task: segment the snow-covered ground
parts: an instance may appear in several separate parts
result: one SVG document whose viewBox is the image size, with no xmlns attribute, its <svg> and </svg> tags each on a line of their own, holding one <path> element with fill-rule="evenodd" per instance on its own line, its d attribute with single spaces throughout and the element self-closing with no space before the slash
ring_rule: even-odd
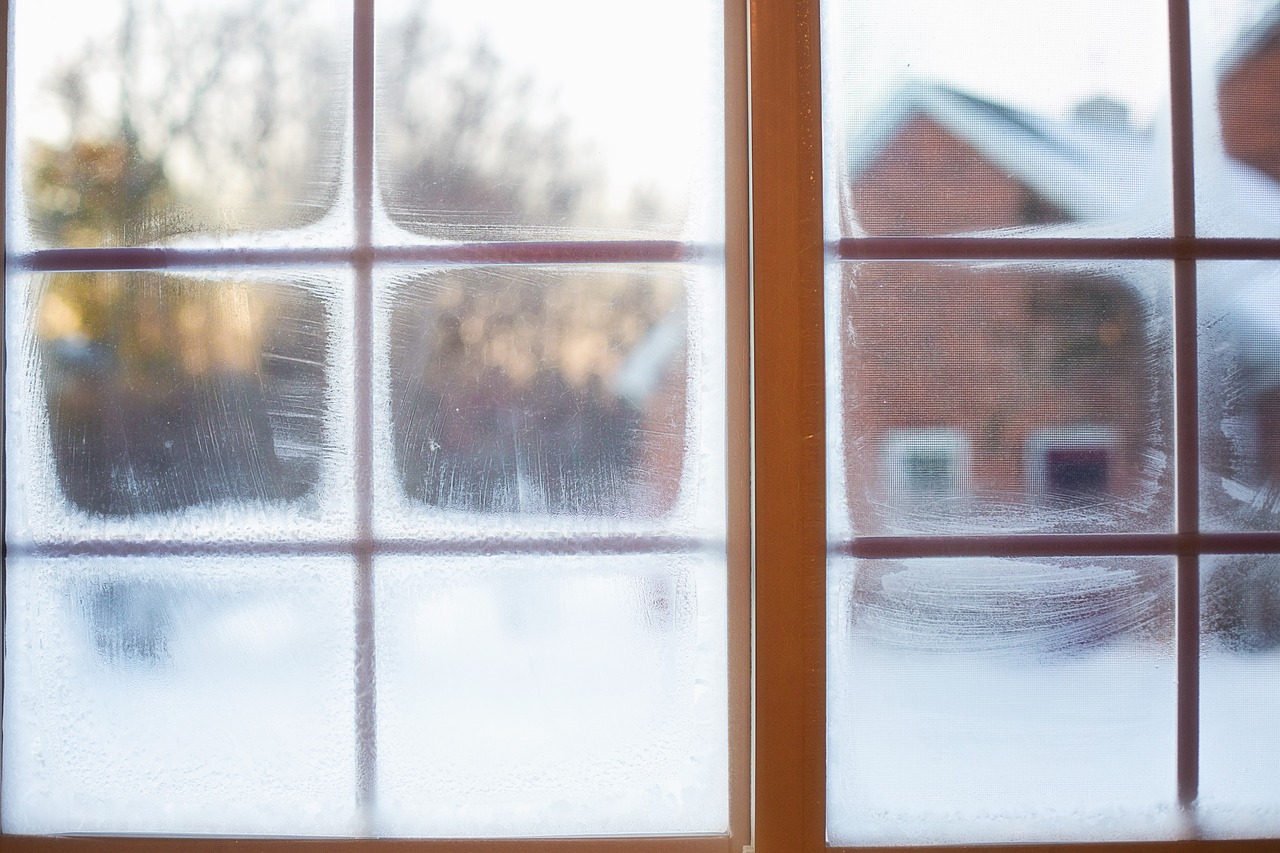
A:
<svg viewBox="0 0 1280 853">
<path fill-rule="evenodd" d="M 1176 674 L 1173 635 L 1164 628 L 1171 614 L 1152 609 L 1147 619 L 1093 621 L 1110 631 L 1086 644 L 1061 645 L 1060 637 L 1079 637 L 1044 610 L 1039 628 L 1034 627 L 1036 602 L 1051 601 L 1052 582 L 1064 574 L 1096 584 L 1109 575 L 1116 579 L 1115 612 L 1128 614 L 1145 585 L 1126 585 L 1124 570 L 1072 560 L 1039 567 L 1028 562 L 955 560 L 908 563 L 916 579 L 887 585 L 900 595 L 917 594 L 946 567 L 958 577 L 952 607 L 956 623 L 942 625 L 936 601 L 928 604 L 933 637 L 906 638 L 876 617 L 862 588 L 852 607 L 853 565 L 834 561 L 830 591 L 828 662 L 828 837 L 832 842 L 853 845 L 1175 838 L 1192 832 L 1176 804 Z M 1280 653 L 1231 653 L 1208 645 L 1203 659 L 1200 830 L 1210 836 L 1267 835 L 1280 828 Z M 1004 622 L 1000 602 L 1009 601 L 1015 586 L 1022 586 L 1021 622 Z M 993 619 L 985 632 L 976 630 L 971 617 L 985 608 Z M 1060 613 L 1080 601 L 1056 603 Z M 1045 583 L 1034 586 L 1038 567 Z"/>
<path fill-rule="evenodd" d="M 3 822 L 7 831 L 346 835 L 364 832 L 424 836 L 619 834 L 722 831 L 727 818 L 725 586 L 721 561 L 713 557 L 622 557 L 380 558 L 376 584 L 379 746 L 378 802 L 369 824 L 356 808 L 351 570 L 337 557 L 224 561 L 13 559 L 9 567 Z M 920 561 L 912 577 L 881 575 L 900 602 L 926 601 L 932 637 L 892 631 L 893 611 L 869 611 L 865 589 L 851 608 L 852 564 L 834 562 L 829 657 L 829 835 L 834 842 L 864 844 L 1178 837 L 1190 831 L 1175 803 L 1175 671 L 1173 645 L 1157 570 L 1143 563 L 1076 560 L 1042 566 L 1025 561 Z M 1202 773 L 1198 828 L 1209 837 L 1280 833 L 1280 652 L 1233 653 L 1208 642 L 1202 661 Z M 921 596 L 949 574 L 959 577 L 951 610 Z M 1060 596 L 1064 575 L 1077 587 L 1110 595 Z M 104 621 L 103 589 L 126 625 Z M 981 631 L 972 616 L 985 610 L 1000 618 Z M 1087 632 L 1077 631 L 1082 611 L 1094 613 Z"/>
<path fill-rule="evenodd" d="M 256 560 L 12 559 L 8 569 L 3 828 L 18 833 L 87 832 L 326 835 L 565 835 L 593 833 L 723 832 L 728 826 L 726 590 L 722 557 L 647 557 L 388 558 L 376 564 L 379 768 L 377 808 L 369 817 L 356 810 L 352 571 L 337 557 Z"/>
</svg>

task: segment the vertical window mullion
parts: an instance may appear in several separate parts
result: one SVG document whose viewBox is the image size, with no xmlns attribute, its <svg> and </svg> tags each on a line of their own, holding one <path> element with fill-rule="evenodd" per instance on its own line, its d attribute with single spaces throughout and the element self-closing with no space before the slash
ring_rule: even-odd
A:
<svg viewBox="0 0 1280 853">
<path fill-rule="evenodd" d="M 784 3 L 753 0 L 749 8 L 752 196 L 752 381 L 753 391 L 755 567 L 755 846 L 760 851 L 817 851 L 825 848 L 825 484 L 824 355 L 821 105 L 818 0 Z"/>
</svg>

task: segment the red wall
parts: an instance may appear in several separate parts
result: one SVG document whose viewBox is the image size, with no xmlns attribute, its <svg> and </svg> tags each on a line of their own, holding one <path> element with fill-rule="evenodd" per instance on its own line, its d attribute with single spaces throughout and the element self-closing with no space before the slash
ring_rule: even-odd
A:
<svg viewBox="0 0 1280 853">
<path fill-rule="evenodd" d="M 1026 503 L 1032 484 L 1026 461 L 1028 440 L 1039 430 L 1089 426 L 1111 427 L 1118 437 L 1109 489 L 1119 505 L 1148 484 L 1141 475 L 1144 449 L 1150 442 L 1154 390 L 1145 361 L 1144 309 L 1125 283 L 1095 272 L 897 262 L 847 264 L 843 271 L 844 431 L 850 505 L 858 532 L 875 532 L 874 505 L 889 500 L 884 447 L 889 429 L 950 428 L 963 431 L 969 443 L 969 495 Z M 876 162 L 859 176 L 851 190 L 857 224 L 870 235 L 926 235 L 1012 227 L 1055 210 L 925 116 L 905 124 Z"/>
</svg>

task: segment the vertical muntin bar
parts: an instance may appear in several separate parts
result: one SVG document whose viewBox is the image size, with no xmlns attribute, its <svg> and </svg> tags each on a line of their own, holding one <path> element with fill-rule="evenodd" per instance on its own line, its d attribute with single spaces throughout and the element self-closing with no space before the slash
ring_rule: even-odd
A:
<svg viewBox="0 0 1280 853">
<path fill-rule="evenodd" d="M 372 501 L 372 253 L 370 249 L 372 241 L 374 78 L 374 0 L 355 0 L 353 24 L 353 138 L 352 147 L 355 214 L 354 373 L 354 432 L 352 449 L 355 484 L 355 615 L 356 776 L 358 804 L 366 834 L 372 834 L 377 788 L 376 646 L 374 620 Z"/>
<path fill-rule="evenodd" d="M 1176 529 L 1179 534 L 1193 539 L 1199 531 L 1199 490 L 1196 257 L 1193 250 L 1190 257 L 1179 257 L 1174 263 L 1175 405 L 1176 433 Z M 1176 593 L 1177 651 L 1177 801 L 1194 824 L 1194 806 L 1199 790 L 1199 554 L 1193 549 L 1181 549 L 1178 556 Z M 1190 23 L 1189 0 L 1169 0 L 1169 12 L 1173 235 L 1174 239 L 1194 246 L 1195 233 L 1194 150 Z"/>
</svg>

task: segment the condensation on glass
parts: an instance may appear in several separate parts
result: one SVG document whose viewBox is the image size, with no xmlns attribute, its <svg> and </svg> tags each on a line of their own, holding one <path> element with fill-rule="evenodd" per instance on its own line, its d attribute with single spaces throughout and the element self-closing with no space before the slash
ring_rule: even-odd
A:
<svg viewBox="0 0 1280 853">
<path fill-rule="evenodd" d="M 351 397 L 350 379 L 335 363 L 336 354 L 351 347 L 349 274 L 233 270 L 203 273 L 95 272 L 11 276 L 8 296 L 9 340 L 23 355 L 8 364 L 9 532 L 11 541 L 71 542 L 86 538 L 225 539 L 268 534 L 347 535 L 350 531 L 351 476 L 340 450 L 350 442 L 350 411 L 333 411 L 332 400 Z"/>
<path fill-rule="evenodd" d="M 1198 360 L 1174 365 L 1174 263 L 1160 261 L 949 262 L 936 243 L 877 241 L 884 237 L 1036 237 L 1065 252 L 1074 237 L 1168 237 L 1172 229 L 1169 10 L 1165 2 L 1051 4 L 1007 2 L 971 6 L 833 1 L 823 4 L 825 237 L 836 250 L 826 270 L 828 573 L 828 838 L 846 844 L 1103 840 L 1274 834 L 1277 804 L 1261 692 L 1271 661 L 1273 560 L 1254 556 L 1202 556 L 1204 620 L 1200 799 L 1180 815 L 1177 730 L 1180 695 L 1174 680 L 1174 558 L 1049 557 L 1063 540 L 1018 539 L 1023 534 L 1114 534 L 1175 532 L 1175 490 L 1175 369 L 1199 372 L 1200 526 L 1210 532 L 1275 531 L 1280 347 L 1280 277 L 1267 261 L 1202 262 L 1197 266 Z M 1196 225 L 1199 236 L 1278 237 L 1274 115 L 1280 65 L 1280 7 L 1268 0 L 1192 0 Z M 993 553 L 1042 548 L 1040 557 L 907 559 L 923 547 L 918 535 L 929 535 L 927 554 L 994 534 Z M 858 560 L 864 548 L 905 559 Z"/>
<path fill-rule="evenodd" d="M 378 192 L 385 209 L 378 239 L 393 242 L 411 238 L 400 231 L 438 240 L 658 239 L 715 240 L 723 217 L 719 176 L 704 165 L 720 158 L 723 144 L 721 80 L 710 72 L 719 53 L 720 9 L 716 3 L 667 0 L 637 4 L 602 4 L 588 0 L 553 0 L 536 4 L 507 0 L 441 0 L 428 4 L 402 0 L 381 0 L 378 36 Z"/>
<path fill-rule="evenodd" d="M 1276 40 L 1280 8 L 1266 0 L 1192 0 L 1192 53 L 1197 231 L 1200 235 L 1220 237 L 1280 237 L 1280 126 L 1280 120 L 1275 93 L 1280 87 L 1280 52 Z"/>
<path fill-rule="evenodd" d="M 830 327 L 828 374 L 831 411 L 842 413 L 830 426 L 830 482 L 844 487 L 829 497 L 834 530 L 865 534 L 1021 531 L 1083 532 L 1169 530 L 1172 517 L 1172 403 L 1171 270 L 1162 263 L 1060 263 L 1039 265 L 863 262 L 833 265 L 829 271 Z"/>
<path fill-rule="evenodd" d="M 1173 560 L 1165 558 L 1083 558 L 859 560 L 835 558 L 828 565 L 827 838 L 835 845 L 860 845 L 1103 840 L 1175 837 L 1181 827 L 1174 792 L 1174 651 Z"/>
<path fill-rule="evenodd" d="M 925 236 L 983 232 L 1035 236 L 1130 236 L 1167 234 L 1171 223 L 1167 122 L 1160 121 L 1168 93 L 1166 4 L 1161 0 L 1117 4 L 985 3 L 977 6 L 916 0 L 905 2 L 832 1 L 823 4 L 828 236 Z"/>
<path fill-rule="evenodd" d="M 6 647 L 1 827 L 11 833 L 483 836 L 618 835 L 727 832 L 729 794 L 722 6 L 709 0 L 654 2 L 623 11 L 589 3 L 377 2 L 371 91 L 353 98 L 353 5 L 335 0 L 110 3 L 15 3 L 6 298 Z M 373 118 L 371 162 L 355 158 L 354 118 Z M 372 175 L 370 228 L 357 227 L 359 174 Z M 173 269 L 119 270 L 158 257 Z"/>
<path fill-rule="evenodd" d="M 1273 554 L 1205 557 L 1202 563 L 1201 738 L 1201 779 L 1198 806 L 1202 824 L 1210 837 L 1265 837 L 1280 834 L 1280 811 L 1274 793 L 1280 786 L 1280 711 L 1275 700 L 1275 686 L 1280 676 L 1280 558 Z"/>
<path fill-rule="evenodd" d="M 1198 266 L 1200 343 L 1201 491 L 1203 524 L 1206 529 L 1235 531 L 1248 530 L 1271 531 L 1280 529 L 1280 263 L 1262 261 L 1204 262 Z"/>
<path fill-rule="evenodd" d="M 6 568 L 6 618 L 4 786 L 3 822 L 7 833 L 148 833 L 347 834 L 355 823 L 353 595 L 351 562 L 339 557 L 257 558 L 9 557 Z"/>
<path fill-rule="evenodd" d="M 351 21 L 349 4 L 338 0 L 288 0 L 268 6 L 237 0 L 206 3 L 159 0 L 106 0 L 88 5 L 73 0 L 14 3 L 12 149 L 16 167 L 9 204 L 10 244 L 16 248 L 140 245 L 153 242 L 209 244 L 236 242 L 316 243 L 350 238 L 338 225 L 351 219 L 340 203 L 349 144 Z"/>
<path fill-rule="evenodd" d="M 662 558 L 582 555 L 494 557 L 481 563 L 459 556 L 380 559 L 377 583 L 380 740 L 386 748 L 379 767 L 379 820 L 391 834 L 472 837 L 533 827 L 539 835 L 571 836 L 605 832 L 651 833 L 696 832 L 729 821 L 723 782 L 728 759 L 725 714 L 728 699 L 723 673 L 726 590 L 722 559 L 713 554 L 673 554 Z"/>
<path fill-rule="evenodd" d="M 724 349 L 717 345 L 724 310 L 723 267 L 717 263 L 653 265 L 619 264 L 488 265 L 424 270 L 392 269 L 378 276 L 375 287 L 378 321 L 386 332 L 376 356 L 375 478 L 379 497 L 374 520 L 383 536 L 419 537 L 424 529 L 470 536 L 519 531 L 543 535 L 653 533 L 702 536 L 721 529 L 726 486 L 716 466 L 724 454 Z"/>
<path fill-rule="evenodd" d="M 659 517 L 671 511 L 681 493 L 686 437 L 688 301 L 705 288 L 696 270 L 683 267 L 584 266 L 488 267 L 392 275 L 382 291 L 389 317 L 389 427 L 398 495 L 413 508 L 512 515 L 586 515 L 618 519 Z"/>
</svg>

